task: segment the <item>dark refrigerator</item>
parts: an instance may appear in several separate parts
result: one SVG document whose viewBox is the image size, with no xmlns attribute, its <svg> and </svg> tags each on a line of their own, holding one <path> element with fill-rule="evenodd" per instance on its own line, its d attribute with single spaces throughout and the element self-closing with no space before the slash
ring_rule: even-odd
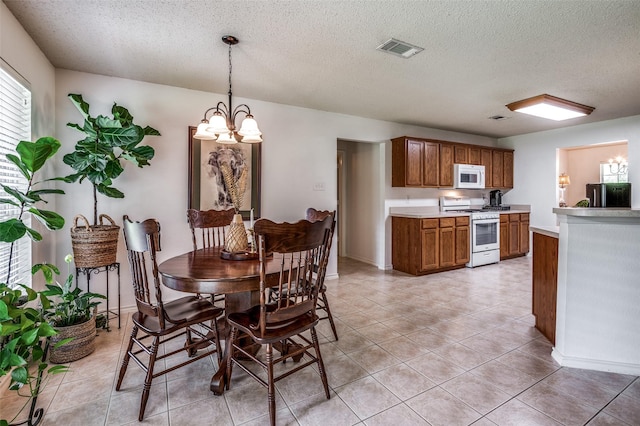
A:
<svg viewBox="0 0 640 426">
<path fill-rule="evenodd" d="M 619 208 L 631 207 L 631 183 L 599 183 L 595 184 L 586 184 L 586 197 L 589 199 L 590 207 Z"/>
</svg>

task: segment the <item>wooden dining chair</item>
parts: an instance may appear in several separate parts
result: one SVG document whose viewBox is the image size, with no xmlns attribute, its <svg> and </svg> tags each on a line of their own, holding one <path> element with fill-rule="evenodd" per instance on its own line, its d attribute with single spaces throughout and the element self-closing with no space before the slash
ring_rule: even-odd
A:
<svg viewBox="0 0 640 426">
<path fill-rule="evenodd" d="M 187 216 L 192 235 L 193 251 L 200 248 L 219 247 L 224 246 L 228 229 L 236 210 L 232 208 L 227 210 L 204 210 L 187 209 Z"/>
<path fill-rule="evenodd" d="M 329 320 L 330 325 L 336 341 L 338 340 L 338 335 L 332 314 L 330 308 L 328 299 L 326 293 L 327 288 L 324 282 L 324 278 L 323 276 L 321 288 L 319 288 L 318 309 L 322 310 L 326 313 L 319 318 L 322 320 Z M 325 219 L 327 217 L 331 217 L 331 224 L 330 237 L 328 251 L 330 251 L 331 247 L 336 224 L 336 218 L 335 220 L 336 210 L 330 211 L 327 210 L 321 211 L 314 208 L 308 208 L 306 212 L 306 219 L 312 222 Z M 324 270 L 326 274 L 326 266 Z M 327 257 L 327 263 L 328 261 L 328 255 Z"/>
<path fill-rule="evenodd" d="M 323 279 L 327 261 L 331 223 L 330 217 L 322 221 L 312 222 L 302 220 L 296 223 L 275 223 L 266 219 L 259 219 L 253 227 L 258 240 L 260 267 L 260 303 L 246 311 L 227 314 L 227 320 L 231 330 L 228 343 L 229 351 L 227 358 L 227 389 L 229 389 L 232 375 L 232 368 L 235 364 L 268 389 L 269 412 L 271 425 L 275 425 L 275 382 L 308 366 L 317 365 L 327 399 L 330 398 L 326 372 L 322 359 L 317 334 L 315 327 L 319 320 L 316 311 L 319 284 L 318 279 Z M 252 350 L 247 350 L 238 338 L 240 331 L 250 337 L 253 342 L 266 347 L 266 356 L 264 361 L 256 356 Z M 274 365 L 283 362 L 289 358 L 299 359 L 306 354 L 300 363 L 275 376 Z M 279 266 L 279 273 L 267 280 L 266 264 L 270 255 Z M 253 361 L 266 371 L 266 379 L 254 372 L 247 360 Z M 269 293 L 272 289 L 289 296 L 270 301 Z M 280 355 L 274 358 L 273 348 L 275 343 L 283 346 Z M 310 336 L 304 334 L 308 329 Z"/>
<path fill-rule="evenodd" d="M 236 211 L 232 208 L 227 210 L 207 210 L 187 209 L 187 217 L 192 236 L 193 251 L 201 248 L 220 247 L 224 247 L 229 226 Z M 224 295 L 219 294 L 217 295 L 211 295 L 215 302 L 224 302 Z"/>
<path fill-rule="evenodd" d="M 159 279 L 156 255 L 160 248 L 160 224 L 154 219 L 148 219 L 141 222 L 132 222 L 126 214 L 123 218 L 123 228 L 137 310 L 132 316 L 133 326 L 126 353 L 123 359 L 115 389 L 119 391 L 131 357 L 146 373 L 142 394 L 138 419 L 142 422 L 150 391 L 152 380 L 157 377 L 216 353 L 220 363 L 221 359 L 220 342 L 216 319 L 222 313 L 222 309 L 214 306 L 210 300 L 191 295 L 167 302 L 163 301 L 161 284 Z M 184 352 L 189 356 L 175 365 L 155 372 L 156 362 Z M 173 350 L 166 348 L 163 354 L 159 354 L 159 346 L 181 336 L 186 336 L 186 342 L 182 348 Z M 197 350 L 202 347 L 208 348 L 198 354 Z"/>
</svg>

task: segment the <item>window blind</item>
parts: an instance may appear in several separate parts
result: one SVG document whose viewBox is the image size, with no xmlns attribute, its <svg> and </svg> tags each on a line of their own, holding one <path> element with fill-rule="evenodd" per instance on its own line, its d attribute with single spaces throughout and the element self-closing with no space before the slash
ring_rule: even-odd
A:
<svg viewBox="0 0 640 426">
<path fill-rule="evenodd" d="M 31 93 L 27 86 L 16 73 L 0 61 L 0 181 L 5 185 L 25 191 L 27 187 L 27 181 L 16 166 L 6 158 L 6 154 L 11 153 L 15 154 L 15 147 L 22 140 L 31 140 Z M 25 236 L 13 244 L 13 253 L 11 253 L 11 243 L 0 242 L 0 282 L 7 282 L 12 287 L 19 283 L 31 286 L 31 240 Z M 0 204 L 0 221 L 18 217 L 20 208 L 7 204 Z M 30 227 L 30 214 L 22 216 L 25 223 Z M 7 198 L 6 193 L 0 186 L 0 198 Z M 7 278 L 10 256 L 11 260 L 11 276 Z"/>
</svg>

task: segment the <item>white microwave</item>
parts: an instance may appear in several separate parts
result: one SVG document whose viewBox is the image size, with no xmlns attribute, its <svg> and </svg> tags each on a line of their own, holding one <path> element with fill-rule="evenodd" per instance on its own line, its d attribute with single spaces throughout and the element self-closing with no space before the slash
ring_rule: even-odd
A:
<svg viewBox="0 0 640 426">
<path fill-rule="evenodd" d="M 485 166 L 481 165 L 458 164 L 454 164 L 454 188 L 465 189 L 485 189 Z"/>
</svg>

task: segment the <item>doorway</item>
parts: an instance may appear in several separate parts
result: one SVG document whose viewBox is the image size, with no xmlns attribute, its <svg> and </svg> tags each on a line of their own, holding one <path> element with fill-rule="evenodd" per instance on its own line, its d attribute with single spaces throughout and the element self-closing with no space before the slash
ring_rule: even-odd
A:
<svg viewBox="0 0 640 426">
<path fill-rule="evenodd" d="M 566 148 L 561 148 L 557 150 L 557 163 L 558 165 L 557 176 L 563 173 L 569 176 L 570 182 L 566 187 L 564 191 L 564 198 L 568 207 L 574 206 L 580 201 L 586 198 L 586 184 L 593 183 L 600 183 L 602 179 L 602 170 L 607 172 L 609 168 L 609 160 L 618 157 L 627 159 L 628 141 L 614 141 L 595 145 L 581 146 Z M 558 190 L 558 203 L 562 192 Z"/>
</svg>

